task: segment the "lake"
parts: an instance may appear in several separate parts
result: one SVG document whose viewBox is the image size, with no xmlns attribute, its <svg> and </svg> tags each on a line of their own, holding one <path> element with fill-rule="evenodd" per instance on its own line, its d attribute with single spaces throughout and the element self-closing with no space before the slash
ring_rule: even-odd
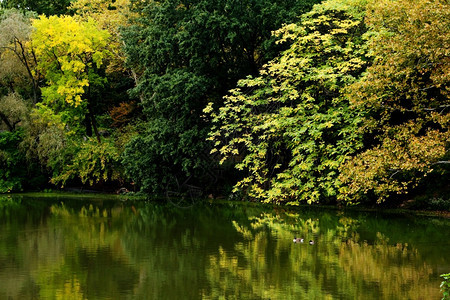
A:
<svg viewBox="0 0 450 300">
<path fill-rule="evenodd" d="M 309 207 L 296 208 L 263 206 L 250 203 L 224 202 L 217 203 L 201 202 L 187 209 L 145 201 L 121 201 L 114 197 L 79 197 L 57 196 L 38 197 L 22 196 L 0 196 L 0 299 L 440 299 L 440 274 L 450 272 L 450 219 L 419 216 L 410 214 L 332 210 Z M 305 243 L 293 243 L 293 237 L 304 238 Z"/>
</svg>

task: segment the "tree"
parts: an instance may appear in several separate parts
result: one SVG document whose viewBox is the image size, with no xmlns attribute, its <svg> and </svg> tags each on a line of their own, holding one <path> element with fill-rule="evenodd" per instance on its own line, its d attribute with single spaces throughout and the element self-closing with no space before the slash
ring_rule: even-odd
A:
<svg viewBox="0 0 450 300">
<path fill-rule="evenodd" d="M 363 20 L 364 12 L 364 1 L 327 1 L 314 7 L 312 11 L 303 15 L 300 24 L 288 24 L 276 32 L 279 44 L 291 41 L 289 49 L 261 69 L 259 78 L 248 77 L 238 82 L 238 88 L 231 90 L 223 106 L 215 110 L 212 102 L 204 111 L 213 117 L 214 126 L 209 137 L 215 144 L 213 151 L 220 153 L 223 162 L 230 158 L 238 162 L 236 168 L 245 171 L 245 177 L 235 185 L 235 191 L 241 191 L 253 198 L 266 202 L 297 204 L 301 202 L 311 203 L 335 198 L 341 185 L 338 176 L 338 167 L 361 146 L 360 135 L 355 133 L 360 121 L 359 112 L 351 109 L 344 93 L 346 86 L 356 81 L 367 65 L 367 50 L 362 37 L 366 30 Z"/>
<path fill-rule="evenodd" d="M 129 20 L 137 15 L 130 11 L 131 4 L 129 0 L 117 0 L 113 2 L 104 0 L 77 0 L 71 4 L 70 9 L 76 12 L 75 17 L 80 20 L 86 21 L 91 18 L 95 20 L 100 29 L 108 31 L 110 35 L 108 49 L 111 53 L 107 60 L 106 74 L 110 88 L 102 90 L 102 96 L 97 103 L 97 109 L 104 111 L 109 111 L 114 125 L 122 129 L 127 127 L 136 111 L 135 99 L 130 99 L 127 91 L 135 86 L 138 80 L 138 74 L 125 64 L 126 56 L 124 50 L 124 42 L 121 36 L 120 29 L 129 26 Z M 122 120 L 119 127 L 115 118 L 120 110 L 123 114 L 124 112 L 121 108 L 128 107 L 127 113 Z"/>
<path fill-rule="evenodd" d="M 128 144 L 123 158 L 129 176 L 146 191 L 155 191 L 166 185 L 169 180 L 175 177 L 201 177 L 210 169 L 211 159 L 209 155 L 210 144 L 205 141 L 210 126 L 205 119 L 202 111 L 208 102 L 221 103 L 223 95 L 241 78 L 249 74 L 255 74 L 260 66 L 274 55 L 281 48 L 274 46 L 271 31 L 280 27 L 282 23 L 291 21 L 317 1 L 297 1 L 249 0 L 241 1 L 221 0 L 217 1 L 197 0 L 193 1 L 166 0 L 145 2 L 132 0 L 135 10 L 140 15 L 134 25 L 127 28 L 122 34 L 129 63 L 134 70 L 143 70 L 137 86 L 132 94 L 141 99 L 146 130 Z"/>
<path fill-rule="evenodd" d="M 51 178 L 51 183 L 65 185 L 69 180 L 80 179 L 83 185 L 87 183 L 91 186 L 95 184 L 105 182 L 109 180 L 113 181 L 121 179 L 121 168 L 119 162 L 119 153 L 113 142 L 109 139 L 99 143 L 96 141 L 90 140 L 80 143 L 73 140 L 69 140 L 68 149 L 64 149 L 66 153 L 65 158 L 59 166 L 54 169 L 59 171 Z"/>
<path fill-rule="evenodd" d="M 70 9 L 76 13 L 74 16 L 86 21 L 90 18 L 95 20 L 100 29 L 108 31 L 110 34 L 109 50 L 114 54 L 110 57 L 107 73 L 120 71 L 124 73 L 128 71 L 125 65 L 125 54 L 123 50 L 124 41 L 121 38 L 120 29 L 129 26 L 129 20 L 137 15 L 130 10 L 131 6 L 130 0 L 117 0 L 112 2 L 104 0 L 77 0 L 71 3 Z M 137 80 L 136 75 L 133 76 Z"/>
<path fill-rule="evenodd" d="M 85 22 L 77 21 L 71 16 L 52 16 L 48 17 L 43 16 L 33 21 L 34 31 L 32 35 L 32 42 L 37 58 L 38 68 L 44 75 L 47 81 L 47 86 L 42 88 L 43 103 L 39 105 L 43 110 L 45 106 L 57 113 L 61 113 L 65 122 L 79 119 L 84 120 L 86 134 L 91 137 L 93 129 L 98 141 L 100 141 L 100 136 L 98 132 L 93 106 L 92 89 L 103 85 L 105 81 L 101 70 L 104 60 L 111 54 L 107 49 L 109 34 L 105 31 L 98 29 L 96 23 L 91 19 Z M 72 122 L 73 127 L 77 125 Z"/>
<path fill-rule="evenodd" d="M 29 109 L 24 101 L 21 96 L 16 93 L 11 93 L 7 95 L 2 97 L 0 95 L 0 118 L 5 125 L 8 131 L 12 132 L 16 130 L 17 126 L 20 122 L 24 120 L 29 112 Z"/>
<path fill-rule="evenodd" d="M 0 62 L 2 67 L 0 71 L 0 94 L 2 85 L 9 93 L 19 92 L 27 98 L 31 98 L 33 103 L 37 103 L 40 93 L 41 74 L 36 68 L 36 59 L 34 51 L 30 44 L 30 36 L 32 31 L 31 22 L 31 18 L 35 17 L 35 13 L 23 13 L 16 10 L 0 10 Z M 28 87 L 31 86 L 31 92 Z"/>
<path fill-rule="evenodd" d="M 51 15 L 60 15 L 64 14 L 68 12 L 68 8 L 72 0 L 41 0 L 37 1 L 31 0 L 2 0 L 0 3 L 0 7 L 5 8 L 12 8 L 35 12 L 38 14 L 44 14 L 48 16 Z"/>
<path fill-rule="evenodd" d="M 5 193 L 13 191 L 20 191 L 22 188 L 22 184 L 25 177 L 25 168 L 21 167 L 24 161 L 24 157 L 18 148 L 22 137 L 23 132 L 19 130 L 12 132 L 0 132 L 0 193 Z"/>
<path fill-rule="evenodd" d="M 367 23 L 372 33 L 369 44 L 374 61 L 362 78 L 351 86 L 348 94 L 355 108 L 366 112 L 364 125 L 360 130 L 366 136 L 364 150 L 343 166 L 341 179 L 347 184 L 342 190 L 342 201 L 357 202 L 373 195 L 380 203 L 392 195 L 399 195 L 411 192 L 425 180 L 427 175 L 434 175 L 436 181 L 448 177 L 450 129 L 450 103 L 449 99 L 450 87 L 450 51 L 448 45 L 450 38 L 450 7 L 447 1 L 432 1 L 385 0 L 373 2 L 368 9 Z"/>
<path fill-rule="evenodd" d="M 38 68 L 42 73 L 47 81 L 47 86 L 42 87 L 42 102 L 38 104 L 32 115 L 32 122 L 26 142 L 33 153 L 37 154 L 41 162 L 51 173 L 51 183 L 64 185 L 79 180 L 83 184 L 93 185 L 107 181 L 120 179 L 121 169 L 118 163 L 119 153 L 113 139 L 108 137 L 101 138 L 96 119 L 96 114 L 105 112 L 96 110 L 97 103 L 103 101 L 100 97 L 103 86 L 107 83 L 106 74 L 107 63 L 111 53 L 109 46 L 110 34 L 105 30 L 99 29 L 97 23 L 91 18 L 82 19 L 69 16 L 42 16 L 33 21 L 34 31 L 32 35 L 32 42 L 37 58 Z M 96 140 L 92 137 L 94 132 Z"/>
</svg>

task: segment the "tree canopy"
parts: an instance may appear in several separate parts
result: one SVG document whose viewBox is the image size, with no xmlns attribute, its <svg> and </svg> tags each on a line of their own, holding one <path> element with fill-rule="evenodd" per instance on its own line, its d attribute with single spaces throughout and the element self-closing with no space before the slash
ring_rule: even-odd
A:
<svg viewBox="0 0 450 300">
<path fill-rule="evenodd" d="M 298 203 L 303 200 L 310 203 L 336 196 L 340 185 L 338 178 L 338 168 L 361 144 L 359 136 L 355 132 L 361 120 L 358 111 L 349 109 L 349 104 L 343 93 L 344 88 L 357 80 L 367 64 L 366 53 L 362 38 L 365 31 L 363 16 L 364 7 L 358 1 L 346 1 L 338 5 L 333 1 L 328 1 L 323 4 L 315 6 L 313 10 L 303 15 L 300 25 L 290 24 L 277 31 L 280 43 L 292 41 L 288 50 L 284 51 L 280 57 L 268 63 L 260 72 L 260 76 L 255 78 L 251 77 L 240 81 L 237 89 L 232 90 L 230 95 L 225 97 L 225 104 L 217 111 L 213 111 L 213 102 L 205 111 L 213 116 L 214 126 L 209 138 L 216 143 L 213 152 L 218 151 L 224 160 L 233 158 L 238 161 L 236 168 L 246 171 L 246 176 L 235 186 L 235 191 L 242 190 L 251 196 L 267 202 L 281 202 Z"/>
<path fill-rule="evenodd" d="M 210 126 L 207 122 L 202 111 L 209 101 L 220 103 L 223 95 L 236 84 L 238 79 L 249 74 L 254 74 L 261 65 L 276 52 L 277 47 L 272 43 L 271 31 L 277 29 L 284 22 L 294 21 L 299 13 L 310 8 L 314 1 L 278 1 L 258 0 L 234 1 L 226 0 L 216 1 L 198 0 L 186 2 L 175 0 L 166 0 L 158 2 L 132 2 L 140 14 L 135 24 L 123 32 L 129 64 L 142 73 L 133 94 L 141 98 L 146 130 L 128 144 L 125 152 L 124 161 L 129 176 L 145 190 L 151 191 L 165 185 L 169 178 L 179 176 L 190 176 L 197 172 L 204 175 L 205 169 L 210 169 L 211 160 L 208 154 L 210 146 L 205 140 Z"/>
<path fill-rule="evenodd" d="M 393 194 L 405 194 L 412 191 L 422 183 L 427 175 L 440 174 L 441 179 L 448 176 L 450 130 L 450 102 L 449 98 L 450 86 L 450 49 L 448 43 L 450 39 L 450 7 L 447 1 L 401 1 L 375 1 L 368 7 L 367 24 L 373 33 L 368 42 L 373 58 L 373 63 L 361 79 L 349 87 L 348 95 L 354 108 L 365 112 L 365 121 L 360 130 L 367 136 L 364 151 L 358 154 L 342 168 L 342 179 L 346 184 L 342 197 L 347 200 L 352 199 L 357 201 L 372 193 L 380 202 Z"/>
<path fill-rule="evenodd" d="M 40 107 L 47 107 L 58 113 L 74 113 L 85 120 L 86 132 L 90 137 L 93 127 L 97 137 L 99 139 L 95 118 L 92 109 L 91 89 L 96 86 L 102 86 L 105 80 L 99 71 L 103 63 L 110 53 L 107 48 L 109 34 L 105 31 L 98 29 L 96 23 L 91 19 L 85 22 L 78 22 L 73 17 L 67 16 L 60 17 L 54 16 L 48 17 L 43 16 L 33 21 L 34 30 L 32 40 L 38 63 L 38 68 L 44 75 L 47 81 L 47 86 L 42 88 L 43 101 Z M 73 120 L 74 116 L 70 114 L 68 118 Z"/>
<path fill-rule="evenodd" d="M 36 12 L 38 14 L 44 14 L 48 16 L 51 15 L 59 15 L 64 14 L 68 12 L 68 8 L 70 4 L 73 0 L 41 0 L 37 1 L 33 0 L 2 0 L 0 3 L 0 8 L 13 8 L 30 11 Z"/>
<path fill-rule="evenodd" d="M 172 0 L 150 1 L 128 0 L 48 0 L 42 1 L 2 0 L 0 7 L 0 192 L 20 190 L 33 186 L 90 186 L 103 189 L 130 189 L 150 195 L 185 186 L 194 191 L 206 192 L 211 197 L 227 195 L 274 203 L 381 203 L 385 201 L 404 201 L 426 193 L 430 199 L 448 199 L 449 184 L 450 110 L 450 47 L 450 8 L 447 0 L 241 0 Z"/>
</svg>

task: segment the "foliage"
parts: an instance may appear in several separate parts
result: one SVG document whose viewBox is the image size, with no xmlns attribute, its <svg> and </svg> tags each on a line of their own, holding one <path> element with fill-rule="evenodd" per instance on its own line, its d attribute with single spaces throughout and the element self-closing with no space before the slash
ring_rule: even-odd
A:
<svg viewBox="0 0 450 300">
<path fill-rule="evenodd" d="M 450 273 L 446 273 L 448 274 L 443 274 L 440 276 L 444 279 L 440 286 L 442 294 L 443 292 L 443 296 L 442 300 L 445 300 L 450 299 Z"/>
<path fill-rule="evenodd" d="M 120 166 L 118 165 L 119 155 L 117 149 L 111 140 L 104 139 L 100 144 L 95 140 L 90 139 L 79 144 L 71 145 L 70 153 L 66 153 L 65 164 L 63 164 L 59 174 L 51 179 L 52 183 L 64 186 L 68 180 L 72 179 L 79 178 L 83 184 L 87 183 L 92 186 L 92 185 L 110 180 L 114 181 L 120 179 Z"/>
<path fill-rule="evenodd" d="M 429 194 L 414 206 L 447 208 L 449 200 L 441 195 L 448 190 L 450 134 L 450 56 L 448 44 L 450 37 L 450 6 L 445 0 L 328 0 L 311 8 L 319 0 L 190 0 L 141 1 L 137 0 L 0 0 L 0 189 L 4 191 L 26 189 L 37 176 L 58 185 L 103 183 L 108 180 L 123 181 L 123 171 L 142 190 L 149 193 L 168 190 L 171 184 L 207 187 L 236 184 L 234 191 L 263 201 L 294 204 L 338 200 L 350 204 L 376 199 L 380 203 L 392 197 L 402 200 L 408 194 Z M 45 179 L 39 169 L 49 173 Z"/>
<path fill-rule="evenodd" d="M 66 132 L 65 130 L 66 124 L 61 121 L 61 115 L 55 115 L 50 109 L 42 110 L 35 110 L 31 113 L 23 143 L 23 148 L 27 149 L 27 157 L 30 159 L 34 157 L 38 159 L 42 167 L 49 170 L 48 171 L 56 173 L 61 169 L 64 162 L 64 152 L 68 146 L 68 135 L 73 135 L 73 132 Z"/>
<path fill-rule="evenodd" d="M 64 122 L 72 121 L 72 126 L 79 126 L 84 121 L 87 135 L 90 136 L 93 128 L 99 141 L 100 138 L 97 131 L 95 116 L 92 108 L 94 99 L 92 99 L 92 89 L 103 85 L 105 81 L 100 69 L 104 61 L 110 54 L 106 47 L 108 43 L 109 36 L 108 32 L 98 29 L 94 20 L 78 21 L 69 16 L 52 16 L 48 17 L 40 16 L 40 18 L 33 21 L 34 31 L 32 35 L 32 41 L 38 61 L 38 68 L 45 76 L 48 86 L 42 88 L 43 102 L 39 108 L 48 107 L 57 114 L 62 113 Z"/>
<path fill-rule="evenodd" d="M 99 69 L 108 53 L 105 49 L 109 36 L 107 32 L 97 29 L 97 25 L 92 19 L 86 22 L 77 22 L 73 17 L 67 16 L 58 17 L 54 16 L 48 17 L 42 16 L 32 22 L 35 29 L 32 36 L 33 44 L 38 60 L 38 67 L 44 74 L 48 82 L 49 87 L 43 88 L 43 97 L 46 102 L 50 104 L 61 100 L 72 106 L 76 107 L 82 104 L 82 97 L 85 92 L 85 87 L 102 83 L 103 79 L 94 73 L 95 67 Z"/>
<path fill-rule="evenodd" d="M 138 135 L 132 138 L 126 146 L 123 156 L 123 162 L 127 172 L 137 186 L 141 187 L 142 191 L 149 193 L 155 192 L 161 192 L 172 178 L 184 181 L 186 178 L 183 173 L 182 167 L 191 168 L 193 163 L 201 164 L 202 156 L 202 141 L 198 139 L 197 135 L 199 130 L 197 126 L 186 131 L 181 128 L 175 128 L 175 123 L 162 120 L 156 120 L 146 125 L 153 127 L 149 127 L 145 130 L 146 135 Z M 179 137 L 179 141 L 175 141 L 171 136 L 175 131 Z M 165 141 L 163 146 L 158 139 Z M 192 174 L 198 176 L 201 174 Z M 179 147 L 178 143 L 183 147 Z M 176 166 L 179 166 L 177 171 Z"/>
<path fill-rule="evenodd" d="M 327 1 L 320 5 L 316 5 L 312 11 L 303 15 L 301 25 L 289 24 L 276 32 L 281 42 L 292 41 L 292 45 L 278 58 L 267 64 L 260 72 L 260 77 L 250 77 L 238 83 L 238 88 L 230 91 L 230 95 L 225 97 L 225 104 L 215 111 L 211 102 L 205 112 L 212 114 L 214 125 L 209 138 L 216 143 L 213 152 L 219 152 L 224 161 L 232 158 L 238 160 L 237 168 L 248 171 L 246 177 L 236 185 L 235 190 L 243 189 L 252 197 L 267 202 L 286 202 L 297 205 L 301 201 L 314 202 L 336 196 L 340 184 L 338 177 L 338 168 L 360 145 L 359 135 L 354 133 L 360 121 L 358 111 L 350 109 L 348 102 L 342 94 L 345 86 L 355 81 L 366 65 L 365 49 L 362 38 L 365 28 L 363 21 L 363 1 Z"/>
<path fill-rule="evenodd" d="M 133 15 L 130 11 L 130 0 L 118 0 L 114 1 L 98 0 L 76 0 L 71 3 L 70 9 L 76 12 L 76 17 L 80 17 L 85 20 L 91 18 L 95 20 L 101 28 L 106 30 L 119 36 L 119 27 L 128 24 L 128 19 Z"/>
<path fill-rule="evenodd" d="M 0 7 L 5 8 L 13 8 L 30 11 L 33 11 L 39 14 L 52 15 L 57 15 L 64 14 L 68 12 L 68 8 L 72 0 L 41 0 L 37 1 L 33 0 L 2 0 L 0 3 Z"/>
<path fill-rule="evenodd" d="M 61 186 L 65 186 L 74 182 L 79 182 L 90 185 L 100 184 L 110 181 L 120 181 L 122 178 L 122 169 L 119 163 L 119 148 L 112 138 L 103 138 L 101 142 L 88 138 L 81 139 L 72 132 L 67 130 L 67 125 L 61 121 L 61 115 L 54 115 L 52 111 L 36 110 L 31 116 L 31 121 L 27 128 L 27 133 L 24 139 L 22 147 L 28 149 L 27 157 L 36 157 L 40 163 L 50 174 L 50 183 Z"/>
<path fill-rule="evenodd" d="M 29 20 L 37 15 L 31 12 L 23 13 L 17 10 L 12 9 L 10 10 L 0 10 L 0 63 L 2 67 L 0 70 L 0 95 L 14 92 L 19 93 L 28 99 L 32 99 L 33 103 L 36 103 L 40 94 L 39 85 L 41 80 L 41 76 L 40 72 L 36 70 L 36 63 L 33 49 L 30 44 L 30 36 L 32 31 L 31 20 Z"/>
<path fill-rule="evenodd" d="M 89 20 L 90 18 L 96 21 L 98 27 L 109 32 L 111 36 L 108 47 L 113 54 L 110 58 L 111 62 L 109 62 L 107 72 L 120 71 L 125 71 L 125 54 L 123 50 L 123 42 L 120 36 L 120 28 L 124 28 L 128 25 L 129 21 L 135 14 L 130 11 L 131 4 L 129 0 L 117 0 L 113 2 L 104 0 L 77 0 L 71 3 L 70 9 L 76 12 L 75 16 L 83 20 Z"/>
<path fill-rule="evenodd" d="M 24 100 L 16 93 L 12 93 L 5 96 L 0 96 L 0 119 L 6 126 L 9 131 L 15 131 L 16 127 L 21 121 L 25 119 L 29 111 L 29 109 L 26 104 Z"/>
<path fill-rule="evenodd" d="M 450 70 L 448 41 L 450 37 L 450 7 L 447 1 L 413 1 L 403 0 L 397 1 L 374 1 L 368 9 L 367 22 L 372 34 L 368 42 L 374 62 L 365 75 L 348 89 L 348 95 L 356 109 L 366 112 L 365 122 L 360 131 L 366 135 L 365 150 L 356 156 L 343 167 L 341 179 L 346 183 L 346 188 L 342 190 L 342 200 L 350 202 L 363 200 L 366 195 L 374 195 L 380 203 L 393 194 L 406 194 L 421 184 L 425 177 L 432 173 L 448 176 L 450 128 L 450 109 L 449 94 Z"/>
<path fill-rule="evenodd" d="M 139 18 L 123 32 L 122 36 L 125 42 L 128 61 L 132 68 L 142 74 L 132 94 L 141 99 L 147 130 L 129 144 L 125 153 L 124 162 L 128 173 L 135 182 L 140 182 L 143 189 L 149 191 L 158 190 L 158 185 L 181 173 L 187 176 L 204 173 L 203 169 L 210 169 L 209 143 L 205 142 L 209 125 L 203 117 L 203 109 L 209 101 L 220 103 L 223 94 L 245 75 L 254 73 L 275 51 L 270 33 L 284 22 L 294 20 L 298 14 L 310 7 L 315 0 L 308 1 L 250 0 L 240 1 L 222 0 L 218 1 L 200 0 L 185 2 L 177 0 L 146 1 L 132 1 Z"/>
<path fill-rule="evenodd" d="M 81 21 L 94 20 L 99 28 L 106 31 L 110 34 L 107 47 L 111 54 L 107 59 L 105 72 L 108 80 L 108 89 L 103 89 L 100 94 L 100 99 L 97 100 L 97 109 L 104 111 L 114 111 L 119 112 L 125 105 L 129 108 L 134 107 L 134 99 L 130 99 L 127 91 L 135 86 L 138 80 L 138 75 L 135 71 L 125 64 L 126 56 L 124 49 L 124 42 L 121 36 L 120 29 L 126 28 L 136 14 L 130 10 L 131 5 L 130 0 L 117 0 L 113 2 L 104 0 L 77 0 L 72 3 L 70 8 L 77 13 L 73 16 Z M 123 119 L 121 124 L 126 125 L 127 120 Z M 117 120 L 112 120 L 115 126 Z"/>
<path fill-rule="evenodd" d="M 14 191 L 21 191 L 23 182 L 26 177 L 26 169 L 23 168 L 24 159 L 24 155 L 19 151 L 18 147 L 23 135 L 23 131 L 19 130 L 12 132 L 0 132 L 0 193 L 4 193 Z"/>
<path fill-rule="evenodd" d="M 112 126 L 116 127 L 120 127 L 128 123 L 132 120 L 132 114 L 134 110 L 135 112 L 136 107 L 136 103 L 132 102 L 131 103 L 123 102 L 117 106 L 112 108 L 109 113 L 113 121 Z"/>
</svg>

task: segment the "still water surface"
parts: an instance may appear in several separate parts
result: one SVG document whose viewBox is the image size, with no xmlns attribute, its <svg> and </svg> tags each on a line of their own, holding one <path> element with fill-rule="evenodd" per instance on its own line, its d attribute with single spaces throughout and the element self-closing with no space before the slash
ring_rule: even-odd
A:
<svg viewBox="0 0 450 300">
<path fill-rule="evenodd" d="M 237 203 L 203 203 L 188 209 L 148 202 L 113 201 L 103 199 L 41 198 L 23 197 L 15 198 L 0 197 L 0 299 L 440 299 L 440 274 L 450 272 L 450 220 L 408 215 L 315 209 L 311 208 L 293 209 Z M 294 236 L 316 241 L 314 245 L 307 243 L 293 243 Z"/>
</svg>

